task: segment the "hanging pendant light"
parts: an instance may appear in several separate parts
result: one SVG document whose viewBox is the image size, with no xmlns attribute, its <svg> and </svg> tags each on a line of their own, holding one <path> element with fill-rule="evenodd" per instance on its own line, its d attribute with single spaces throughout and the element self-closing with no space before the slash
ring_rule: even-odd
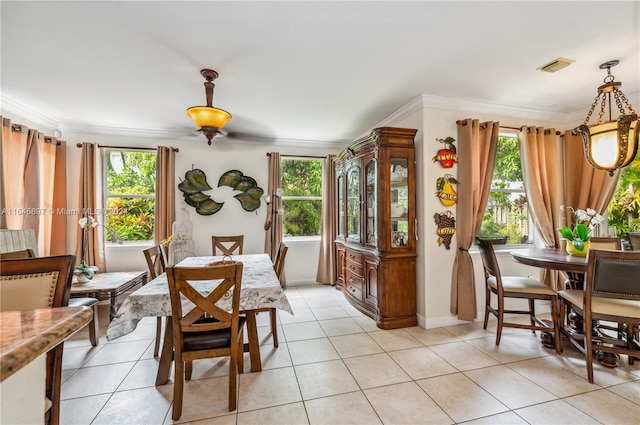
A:
<svg viewBox="0 0 640 425">
<path fill-rule="evenodd" d="M 583 140 L 586 159 L 592 167 L 608 171 L 611 176 L 614 171 L 627 165 L 634 159 L 638 148 L 638 117 L 625 96 L 619 88 L 622 83 L 614 81 L 614 77 L 611 73 L 611 67 L 616 66 L 620 61 L 613 60 L 600 65 L 600 69 L 607 69 L 607 75 L 604 79 L 604 84 L 598 87 L 598 94 L 594 100 L 583 124 L 573 130 L 573 134 L 580 134 Z M 589 127 L 588 122 L 599 101 L 600 109 L 597 124 Z M 614 121 L 611 116 L 612 104 L 612 95 L 620 114 Z M 607 103 L 609 120 L 604 123 L 603 119 Z M 624 107 L 629 110 L 626 114 Z"/>
<path fill-rule="evenodd" d="M 202 69 L 201 74 L 206 80 L 205 82 L 206 106 L 195 106 L 187 109 L 187 114 L 192 118 L 199 129 L 206 137 L 210 146 L 211 141 L 214 136 L 219 133 L 222 128 L 231 118 L 231 114 L 224 110 L 213 107 L 213 93 L 215 85 L 213 82 L 219 75 L 216 71 L 209 69 Z"/>
</svg>

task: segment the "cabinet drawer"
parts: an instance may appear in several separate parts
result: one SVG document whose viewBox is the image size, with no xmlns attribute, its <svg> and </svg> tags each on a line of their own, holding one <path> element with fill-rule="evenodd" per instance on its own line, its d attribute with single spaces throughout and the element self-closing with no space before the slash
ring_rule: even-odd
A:
<svg viewBox="0 0 640 425">
<path fill-rule="evenodd" d="M 360 254 L 354 253 L 350 251 L 347 251 L 347 260 L 357 264 L 362 264 L 362 257 Z"/>
<path fill-rule="evenodd" d="M 355 263 L 351 261 L 347 261 L 346 264 L 346 271 L 350 272 L 351 274 L 356 275 L 359 277 L 363 277 L 363 267 L 361 263 Z"/>
<path fill-rule="evenodd" d="M 363 288 L 363 283 L 364 279 L 360 276 L 350 272 L 348 269 L 346 272 L 345 278 L 346 277 L 345 281 L 347 288 L 349 287 L 353 287 L 357 289 L 362 292 Z"/>
</svg>

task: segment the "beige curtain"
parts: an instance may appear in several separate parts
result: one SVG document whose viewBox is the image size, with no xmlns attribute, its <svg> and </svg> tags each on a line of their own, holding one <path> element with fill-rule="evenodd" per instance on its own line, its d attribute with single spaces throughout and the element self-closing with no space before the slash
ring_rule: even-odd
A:
<svg viewBox="0 0 640 425">
<path fill-rule="evenodd" d="M 271 198 L 271 202 L 267 209 L 267 220 L 265 226 L 265 252 L 270 255 L 273 262 L 279 245 L 282 241 L 283 228 L 282 225 L 282 217 L 274 213 L 283 206 L 281 197 L 275 196 L 276 190 L 281 187 L 281 182 L 280 153 L 276 152 L 272 152 L 268 154 L 268 194 Z M 284 270 L 280 280 L 282 286 L 286 288 L 286 280 Z"/>
<path fill-rule="evenodd" d="M 536 232 L 546 247 L 559 247 L 561 239 L 557 230 L 563 225 L 563 215 L 560 207 L 564 204 L 563 190 L 564 186 L 562 147 L 554 129 L 548 129 L 532 127 L 523 127 L 518 134 L 524 183 L 531 215 L 535 224 Z M 564 289 L 565 276 L 561 272 L 542 268 L 540 278 L 546 285 L 556 290 Z"/>
<path fill-rule="evenodd" d="M 572 134 L 572 130 L 566 130 L 564 140 L 564 168 L 566 181 L 565 206 L 570 206 L 575 209 L 581 209 L 592 208 L 600 214 L 605 212 L 617 186 L 620 170 L 616 171 L 613 176 L 609 176 L 608 171 L 598 170 L 590 166 L 586 160 L 581 137 Z M 571 211 L 565 211 L 566 219 L 570 219 Z"/>
<path fill-rule="evenodd" d="M 82 145 L 79 181 L 79 204 L 80 210 L 79 219 L 90 214 L 100 221 L 102 217 L 95 217 L 94 212 L 100 208 L 102 202 L 101 200 L 99 170 L 98 150 L 95 143 L 84 142 Z M 103 226 L 97 226 L 95 230 L 89 232 L 86 263 L 89 265 L 97 266 L 101 272 L 106 271 L 105 255 L 104 248 Z M 84 245 L 83 232 L 78 231 L 77 236 L 76 259 L 78 265 L 82 260 Z"/>
<path fill-rule="evenodd" d="M 337 235 L 337 218 L 336 214 L 337 208 L 336 178 L 334 161 L 335 155 L 328 155 L 323 162 L 323 183 L 322 210 L 320 230 L 321 238 L 318 269 L 316 279 L 317 282 L 325 284 L 335 285 L 335 259 L 334 242 Z"/>
<path fill-rule="evenodd" d="M 29 129 L 24 126 L 12 124 L 9 119 L 3 118 L 3 128 L 0 149 L 2 159 L 0 176 L 1 182 L 0 201 L 10 214 L 0 214 L 0 227 L 14 229 L 34 229 L 38 242 L 38 255 L 43 256 L 65 254 L 67 242 L 66 215 L 60 212 L 67 207 L 66 176 L 66 142 L 45 136 L 36 130 Z M 24 214 L 11 214 L 18 211 Z"/>
<path fill-rule="evenodd" d="M 157 151 L 156 174 L 156 185 L 155 192 L 156 196 L 155 215 L 155 222 L 154 240 L 157 245 L 172 234 L 172 226 L 175 219 L 175 186 L 176 182 L 175 175 L 175 151 L 173 147 L 158 146 Z"/>
<path fill-rule="evenodd" d="M 457 185 L 458 199 L 456 206 L 456 240 L 458 248 L 454 261 L 452 273 L 451 312 L 458 315 L 459 320 L 473 321 L 477 316 L 473 263 L 468 251 L 481 224 L 488 200 L 495 162 L 499 129 L 499 122 L 491 122 L 481 123 L 475 119 L 468 119 L 458 122 L 458 181 L 461 183 Z"/>
</svg>

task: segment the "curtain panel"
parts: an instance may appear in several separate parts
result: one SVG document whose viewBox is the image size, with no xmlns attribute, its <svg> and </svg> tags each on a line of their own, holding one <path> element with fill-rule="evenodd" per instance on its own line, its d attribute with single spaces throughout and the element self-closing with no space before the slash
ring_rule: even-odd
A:
<svg viewBox="0 0 640 425">
<path fill-rule="evenodd" d="M 85 258 L 87 265 L 97 266 L 100 271 L 106 271 L 106 267 L 103 230 L 105 224 L 102 216 L 96 217 L 94 213 L 99 209 L 105 210 L 101 207 L 102 194 L 100 192 L 101 185 L 99 176 L 100 164 L 98 156 L 98 150 L 95 143 L 82 142 L 81 159 L 79 178 L 79 199 L 78 204 L 80 208 L 80 218 L 92 215 L 102 226 L 95 227 L 95 231 L 88 232 L 87 258 Z M 78 226 L 76 250 L 76 263 L 79 264 L 82 260 L 84 249 L 84 242 L 83 233 Z"/>
<path fill-rule="evenodd" d="M 34 229 L 38 243 L 38 255 L 43 256 L 57 255 L 67 253 L 67 216 L 62 211 L 67 208 L 66 171 L 66 142 L 45 135 L 36 130 L 12 123 L 9 119 L 2 117 L 3 126 L 0 144 L 0 153 L 2 158 L 0 173 L 0 203 L 6 210 L 0 217 L 0 228 L 17 229 Z"/>
<path fill-rule="evenodd" d="M 620 172 L 618 168 L 611 177 L 606 170 L 598 170 L 590 166 L 586 159 L 581 137 L 573 134 L 572 130 L 567 130 L 564 135 L 564 157 L 565 187 L 566 191 L 564 205 L 577 209 L 592 208 L 600 214 L 605 212 L 614 194 L 619 178 Z M 565 220 L 571 220 L 571 211 L 565 211 Z"/>
<path fill-rule="evenodd" d="M 277 190 L 281 185 L 281 173 L 280 162 L 281 156 L 279 152 L 272 152 L 268 154 L 268 178 L 267 195 L 270 197 L 271 201 L 267 208 L 267 218 L 265 224 L 265 253 L 269 254 L 273 262 L 279 246 L 282 241 L 283 232 L 282 217 L 276 213 L 282 206 L 282 200 L 280 196 L 275 196 Z M 280 282 L 283 288 L 286 288 L 286 279 L 284 269 L 280 277 Z"/>
<path fill-rule="evenodd" d="M 156 185 L 155 189 L 156 201 L 154 217 L 154 238 L 155 244 L 159 244 L 171 235 L 173 223 L 176 219 L 175 210 L 175 185 L 176 181 L 175 174 L 175 151 L 173 147 L 158 146 L 157 151 L 156 174 Z"/>
<path fill-rule="evenodd" d="M 560 243 L 560 236 L 557 229 L 563 225 L 563 215 L 561 208 L 564 202 L 564 183 L 562 145 L 554 129 L 547 129 L 535 127 L 522 127 L 518 134 L 524 185 L 529 205 L 529 209 L 535 224 L 536 233 L 540 238 L 546 247 L 558 247 Z M 564 289 L 565 274 L 561 272 L 542 268 L 539 279 L 554 290 Z"/>
<path fill-rule="evenodd" d="M 335 258 L 334 242 L 337 235 L 337 203 L 336 182 L 335 165 L 334 163 L 335 155 L 328 155 L 323 162 L 323 184 L 322 207 L 320 230 L 321 237 L 318 269 L 316 279 L 317 282 L 325 284 L 335 285 L 336 281 L 335 274 L 336 269 Z"/>
<path fill-rule="evenodd" d="M 495 162 L 499 129 L 499 122 L 480 123 L 478 119 L 466 119 L 458 122 L 458 179 L 460 183 L 458 187 L 458 201 L 456 205 L 456 240 L 458 248 L 456 252 L 452 273 L 451 296 L 450 312 L 458 315 L 459 320 L 473 321 L 477 316 L 476 296 L 473 263 L 468 251 L 474 241 L 475 235 L 480 227 L 488 200 Z"/>
</svg>

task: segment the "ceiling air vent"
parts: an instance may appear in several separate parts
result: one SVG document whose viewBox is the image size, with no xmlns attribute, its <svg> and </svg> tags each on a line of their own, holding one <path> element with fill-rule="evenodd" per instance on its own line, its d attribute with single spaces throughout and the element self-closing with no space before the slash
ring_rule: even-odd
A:
<svg viewBox="0 0 640 425">
<path fill-rule="evenodd" d="M 545 72 L 554 73 L 568 66 L 575 61 L 573 60 L 562 58 L 558 58 L 536 69 Z"/>
</svg>

